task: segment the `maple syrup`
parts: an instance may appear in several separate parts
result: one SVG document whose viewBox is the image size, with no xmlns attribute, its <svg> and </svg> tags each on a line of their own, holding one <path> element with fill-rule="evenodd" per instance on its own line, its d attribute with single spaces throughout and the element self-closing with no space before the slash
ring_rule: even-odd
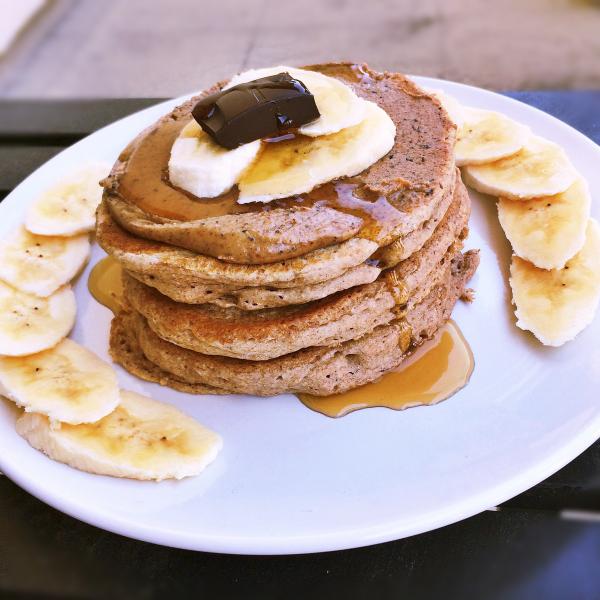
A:
<svg viewBox="0 0 600 600">
<path fill-rule="evenodd" d="M 473 371 L 474 359 L 472 352 L 456 323 L 450 321 L 439 330 L 434 338 L 420 347 L 404 362 L 396 369 L 383 375 L 379 380 L 341 394 L 323 397 L 304 394 L 297 395 L 301 402 L 310 409 L 330 417 L 340 417 L 357 410 L 374 407 L 385 407 L 396 410 L 402 410 L 410 407 L 435 404 L 450 397 L 466 385 Z"/>
<path fill-rule="evenodd" d="M 406 314 L 406 307 L 409 296 L 409 291 L 407 285 L 399 276 L 396 270 L 392 268 L 384 272 L 383 279 L 389 292 L 393 296 L 394 304 L 393 311 L 397 319 L 402 319 Z"/>
<path fill-rule="evenodd" d="M 122 286 L 122 269 L 120 263 L 111 256 L 107 256 L 99 261 L 91 270 L 88 280 L 88 288 L 92 296 L 101 304 L 107 307 L 115 314 L 119 312 L 122 306 L 123 287 Z"/>
</svg>

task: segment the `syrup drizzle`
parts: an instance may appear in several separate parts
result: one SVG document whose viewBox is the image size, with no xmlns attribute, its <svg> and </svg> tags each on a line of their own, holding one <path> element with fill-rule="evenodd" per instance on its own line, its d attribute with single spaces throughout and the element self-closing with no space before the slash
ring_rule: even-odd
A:
<svg viewBox="0 0 600 600">
<path fill-rule="evenodd" d="M 409 298 L 409 291 L 405 283 L 398 275 L 395 269 L 392 268 L 384 272 L 383 278 L 388 289 L 394 300 L 394 305 L 393 310 L 397 319 L 402 319 L 406 314 L 406 304 Z"/>
</svg>

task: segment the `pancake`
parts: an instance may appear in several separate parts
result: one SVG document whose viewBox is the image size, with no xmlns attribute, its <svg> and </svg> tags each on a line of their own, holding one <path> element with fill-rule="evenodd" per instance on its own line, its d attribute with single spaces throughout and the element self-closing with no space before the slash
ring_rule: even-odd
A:
<svg viewBox="0 0 600 600">
<path fill-rule="evenodd" d="M 160 337 L 185 348 L 204 353 L 254 360 L 266 360 L 315 345 L 332 345 L 362 336 L 376 327 L 393 321 L 411 301 L 411 294 L 418 291 L 423 295 L 438 276 L 434 271 L 446 268 L 455 253 L 448 251 L 424 278 L 421 290 L 410 290 L 401 279 L 399 286 L 401 296 L 397 298 L 394 290 L 389 288 L 387 281 L 382 280 L 307 304 L 253 311 L 242 311 L 236 308 L 224 309 L 210 305 L 189 305 L 175 302 L 151 288 L 124 274 L 123 279 L 124 294 L 129 303 L 148 320 L 150 326 Z"/>
<path fill-rule="evenodd" d="M 381 270 L 379 261 L 367 261 L 361 265 L 349 269 L 339 276 L 317 284 L 280 288 L 274 286 L 238 288 L 199 285 L 195 284 L 185 286 L 168 278 L 128 270 L 129 274 L 139 281 L 154 288 L 175 301 L 193 304 L 210 303 L 224 308 L 235 307 L 245 310 L 256 310 L 310 302 L 356 286 L 373 282 L 379 275 Z M 451 197 L 452 203 L 441 217 L 441 222 L 436 220 L 437 233 L 434 237 L 435 226 L 422 237 L 428 249 L 424 256 L 431 256 L 432 248 L 447 249 L 468 220 L 469 200 L 466 190 L 460 183 L 455 186 Z M 385 257 L 390 260 L 391 253 Z"/>
<path fill-rule="evenodd" d="M 351 87 L 357 95 L 376 103 L 387 112 L 396 125 L 395 145 L 388 154 L 355 177 L 336 180 L 305 194 L 268 203 L 237 204 L 237 189 L 215 199 L 197 199 L 170 185 L 165 175 L 171 146 L 180 131 L 190 120 L 190 110 L 200 97 L 217 90 L 217 86 L 177 108 L 137 137 L 121 155 L 105 185 L 105 205 L 119 225 L 135 235 L 176 246 L 228 262 L 249 265 L 263 265 L 300 257 L 316 250 L 335 246 L 356 237 L 367 239 L 379 246 L 385 246 L 421 228 L 424 223 L 431 219 L 453 185 L 455 126 L 437 100 L 400 74 L 373 72 L 365 65 L 339 64 L 315 65 L 309 68 L 339 79 Z"/>
<path fill-rule="evenodd" d="M 313 347 L 267 361 L 254 361 L 200 354 L 165 341 L 155 334 L 141 315 L 131 310 L 122 312 L 113 321 L 110 340 L 111 354 L 114 360 L 138 377 L 188 393 L 207 394 L 241 393 L 268 396 L 286 392 L 302 392 L 317 395 L 340 393 L 377 379 L 387 371 L 397 366 L 417 347 L 432 336 L 448 319 L 456 301 L 463 294 L 465 286 L 477 267 L 479 260 L 476 250 L 455 255 L 446 276 L 433 287 L 425 298 L 411 309 L 403 320 L 380 326 L 358 339 L 329 347 Z"/>
<path fill-rule="evenodd" d="M 301 304 L 320 299 L 346 289 L 375 281 L 381 272 L 380 268 L 374 264 L 363 263 L 346 271 L 338 277 L 319 283 L 297 287 L 284 288 L 266 287 L 228 288 L 220 286 L 207 286 L 197 285 L 183 286 L 174 284 L 170 281 L 130 271 L 126 272 L 139 281 L 157 289 L 163 294 L 178 302 L 193 304 L 210 303 L 224 308 L 237 307 L 243 310 L 256 310 L 297 304 Z"/>
<path fill-rule="evenodd" d="M 348 270 L 365 262 L 378 247 L 374 242 L 361 238 L 353 238 L 341 244 L 317 250 L 300 257 L 263 265 L 246 265 L 231 263 L 132 235 L 117 224 L 112 217 L 104 201 L 97 211 L 96 238 L 99 244 L 107 253 L 115 257 L 127 270 L 169 281 L 178 286 L 218 285 L 236 288 L 251 286 L 293 287 L 303 285 L 310 285 L 338 277 Z"/>
</svg>

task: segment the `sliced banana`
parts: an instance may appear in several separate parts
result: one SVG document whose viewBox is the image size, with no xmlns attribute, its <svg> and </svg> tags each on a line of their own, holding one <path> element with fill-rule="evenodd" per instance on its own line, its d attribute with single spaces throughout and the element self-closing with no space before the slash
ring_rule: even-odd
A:
<svg viewBox="0 0 600 600">
<path fill-rule="evenodd" d="M 260 150 L 261 144 L 260 139 L 229 151 L 215 143 L 201 128 L 193 119 L 185 126 L 173 145 L 169 162 L 169 178 L 172 183 L 198 197 L 216 197 L 229 190 L 238 180 L 240 176 L 252 163 Z"/>
<path fill-rule="evenodd" d="M 458 132 L 455 150 L 455 158 L 457 166 L 484 164 L 510 156 L 521 150 L 531 134 L 530 129 L 502 114 L 494 111 L 465 107 L 463 108 L 464 122 Z"/>
<path fill-rule="evenodd" d="M 62 338 L 67 336 L 75 322 L 76 310 L 75 296 L 69 286 L 64 286 L 46 298 L 41 298 L 19 291 L 0 280 L 0 355 L 19 356 L 36 353 L 56 345 Z"/>
<path fill-rule="evenodd" d="M 513 200 L 500 198 L 498 204 L 499 220 L 516 255 L 543 269 L 562 269 L 565 265 L 582 247 L 586 238 L 586 230 L 590 213 L 591 199 L 587 183 L 580 177 L 565 192 L 552 196 L 527 200 Z"/>
<path fill-rule="evenodd" d="M 459 129 L 463 126 L 465 119 L 464 113 L 465 107 L 453 96 L 440 89 L 428 88 L 424 88 L 427 93 L 435 97 L 442 105 L 455 125 Z"/>
<path fill-rule="evenodd" d="M 214 460 L 222 446 L 221 437 L 174 407 L 128 391 L 121 391 L 121 402 L 113 412 L 95 423 L 74 425 L 64 424 L 53 425 L 48 418 L 40 414 L 26 413 L 17 420 L 16 429 L 33 447 L 47 454 L 51 458 L 86 472 L 144 480 L 179 479 L 197 474 Z"/>
<path fill-rule="evenodd" d="M 522 329 L 531 331 L 544 345 L 559 346 L 572 339 L 592 322 L 600 297 L 600 226 L 593 218 L 588 221 L 585 245 L 561 270 L 542 270 L 516 256 L 512 258 L 510 283 L 513 291 L 513 300 L 516 306 L 517 326 Z"/>
<path fill-rule="evenodd" d="M 0 357 L 0 392 L 27 411 L 43 414 L 53 420 L 74 424 L 95 422 L 113 411 L 120 401 L 118 384 L 115 372 L 110 365 L 85 348 L 69 339 L 64 339 L 53 348 L 31 355 L 15 357 L 11 356 Z"/>
<path fill-rule="evenodd" d="M 9 237 L 0 241 L 0 278 L 21 291 L 42 297 L 46 297 L 71 280 L 81 269 L 89 257 L 90 247 L 88 235 L 84 234 L 72 237 L 44 236 L 33 234 L 21 227 Z"/>
<path fill-rule="evenodd" d="M 470 165 L 463 168 L 463 175 L 466 183 L 480 192 L 512 199 L 527 199 L 553 195 L 563 192 L 574 182 L 578 175 L 561 147 L 540 137 L 532 135 L 520 151 L 506 158 L 482 165 Z"/>
<path fill-rule="evenodd" d="M 335 134 L 312 139 L 301 137 L 279 142 L 268 147 L 242 176 L 238 184 L 239 190 L 238 203 L 265 202 L 307 192 L 319 185 L 340 177 L 356 175 L 384 156 L 393 147 L 395 135 L 395 125 L 385 111 L 372 102 L 366 102 L 367 110 L 365 119 L 357 125 L 342 130 Z"/>
<path fill-rule="evenodd" d="M 100 180 L 107 176 L 110 171 L 110 165 L 98 163 L 89 165 L 79 170 L 58 182 L 47 190 L 30 206 L 26 216 L 25 226 L 30 232 L 42 235 L 68 236 L 93 230 L 95 225 L 95 211 L 102 198 L 102 189 L 99 184 Z"/>
<path fill-rule="evenodd" d="M 284 66 L 265 68 L 246 71 L 233 77 L 224 89 L 246 82 L 276 74 L 286 72 L 303 83 L 313 95 L 320 114 L 318 119 L 299 128 L 299 133 L 310 137 L 314 137 L 331 134 L 356 125 L 362 121 L 365 116 L 366 107 L 359 97 L 355 94 L 351 88 L 335 78 L 313 71 Z"/>
</svg>

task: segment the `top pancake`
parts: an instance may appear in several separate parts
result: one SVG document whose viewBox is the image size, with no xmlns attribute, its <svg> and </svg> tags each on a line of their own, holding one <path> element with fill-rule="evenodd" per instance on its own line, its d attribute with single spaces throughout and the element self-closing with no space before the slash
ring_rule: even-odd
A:
<svg viewBox="0 0 600 600">
<path fill-rule="evenodd" d="M 105 184 L 104 198 L 113 218 L 126 230 L 141 237 L 163 242 L 232 263 L 261 265 L 295 258 L 322 248 L 335 246 L 355 237 L 371 240 L 379 246 L 385 246 L 417 229 L 430 218 L 453 184 L 455 127 L 438 101 L 400 74 L 373 72 L 364 65 L 338 63 L 307 67 L 336 78 L 353 88 L 358 96 L 375 102 L 389 114 L 396 126 L 395 145 L 388 154 L 357 176 L 337 180 L 316 188 L 309 193 L 267 203 L 237 204 L 237 188 L 215 199 L 199 199 L 169 184 L 167 167 L 172 144 L 183 127 L 189 122 L 191 109 L 200 97 L 218 90 L 218 85 L 180 106 L 138 136 L 120 156 Z"/>
</svg>

